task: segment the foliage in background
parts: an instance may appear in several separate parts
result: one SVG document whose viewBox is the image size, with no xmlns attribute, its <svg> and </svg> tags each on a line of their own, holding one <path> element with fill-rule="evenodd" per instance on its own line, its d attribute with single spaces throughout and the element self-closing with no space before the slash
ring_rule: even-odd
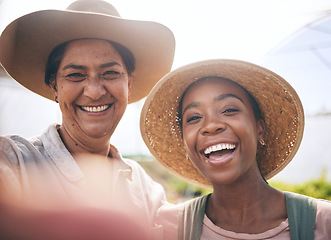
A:
<svg viewBox="0 0 331 240">
<path fill-rule="evenodd" d="M 331 182 L 327 182 L 326 172 L 322 172 L 321 176 L 317 179 L 315 179 L 305 182 L 301 184 L 292 184 L 281 182 L 273 181 L 269 181 L 269 184 L 273 187 L 284 191 L 288 191 L 297 193 L 317 198 L 331 200 Z"/>
<path fill-rule="evenodd" d="M 203 195 L 209 194 L 212 190 L 210 189 L 200 187 L 190 184 L 183 180 L 171 174 L 160 164 L 151 156 L 129 156 L 129 158 L 136 160 L 155 181 L 161 184 L 164 188 L 166 192 L 169 202 L 175 203 L 179 203 L 189 199 Z M 277 181 L 270 180 L 269 183 L 271 186 L 280 190 L 293 192 L 317 198 L 331 200 L 331 182 L 327 182 L 326 172 L 323 172 L 319 178 L 308 181 L 301 184 L 296 184 L 288 183 Z"/>
<path fill-rule="evenodd" d="M 178 203 L 203 195 L 209 194 L 211 191 L 211 189 L 204 188 L 188 183 L 185 181 L 172 174 L 159 163 L 151 156 L 127 156 L 128 158 L 136 160 L 140 165 L 144 168 L 148 175 L 152 177 L 152 179 L 161 184 L 164 188 L 169 202 L 174 203 Z"/>
</svg>

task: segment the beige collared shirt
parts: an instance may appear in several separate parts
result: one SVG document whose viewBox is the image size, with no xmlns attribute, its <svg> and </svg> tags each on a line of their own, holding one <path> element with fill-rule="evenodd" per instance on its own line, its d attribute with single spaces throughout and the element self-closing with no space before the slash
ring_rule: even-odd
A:
<svg viewBox="0 0 331 240">
<path fill-rule="evenodd" d="M 57 205 L 62 206 L 71 202 L 78 203 L 87 203 L 97 207 L 104 207 L 122 211 L 132 214 L 136 214 L 139 218 L 152 226 L 154 225 L 154 217 L 158 208 L 166 202 L 166 199 L 163 187 L 159 184 L 153 181 L 145 172 L 139 164 L 132 160 L 121 158 L 115 147 L 111 146 L 112 157 L 111 180 L 106 182 L 96 181 L 96 185 L 91 187 L 91 183 L 87 177 L 65 147 L 56 129 L 57 125 L 52 125 L 40 136 L 27 140 L 18 136 L 4 136 L 0 137 L 0 185 L 2 196 L 4 192 L 8 192 L 9 196 L 14 196 L 24 202 L 33 202 L 41 206 Z M 105 196 L 99 195 L 98 187 L 106 192 Z"/>
</svg>

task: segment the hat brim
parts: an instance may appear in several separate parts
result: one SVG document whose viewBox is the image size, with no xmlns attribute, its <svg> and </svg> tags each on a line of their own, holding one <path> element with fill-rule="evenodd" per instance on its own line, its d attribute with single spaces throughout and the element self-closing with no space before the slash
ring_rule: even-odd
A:
<svg viewBox="0 0 331 240">
<path fill-rule="evenodd" d="M 31 13 L 17 19 L 8 25 L 1 35 L 0 44 L 0 59 L 1 63 L 9 75 L 22 85 L 32 91 L 49 99 L 53 100 L 53 95 L 51 90 L 44 82 L 44 77 L 46 64 L 49 54 L 57 45 L 71 40 L 89 38 L 103 39 L 116 42 L 124 46 L 130 50 L 134 56 L 136 64 L 130 98 L 130 102 L 135 102 L 146 96 L 157 81 L 163 76 L 170 71 L 173 62 L 175 46 L 175 42 L 173 34 L 168 28 L 161 24 L 155 22 L 131 20 L 100 14 L 70 11 L 52 10 L 44 10 Z"/>
<path fill-rule="evenodd" d="M 247 62 L 235 60 L 221 60 L 215 59 L 187 65 L 177 69 L 169 73 L 160 80 L 151 91 L 145 102 L 141 113 L 140 126 L 143 139 L 150 151 L 157 160 L 171 172 L 189 182 L 199 185 L 210 187 L 210 183 L 194 166 L 189 159 L 187 159 L 178 119 L 178 106 L 185 89 L 192 83 L 203 77 L 210 76 L 215 76 L 225 78 L 237 83 L 247 90 L 256 100 L 262 112 L 266 127 L 265 138 L 266 146 L 257 148 L 257 159 L 261 173 L 265 179 L 269 179 L 278 173 L 290 162 L 297 151 L 302 139 L 304 127 L 304 114 L 302 104 L 295 90 L 282 77 L 262 67 Z"/>
</svg>

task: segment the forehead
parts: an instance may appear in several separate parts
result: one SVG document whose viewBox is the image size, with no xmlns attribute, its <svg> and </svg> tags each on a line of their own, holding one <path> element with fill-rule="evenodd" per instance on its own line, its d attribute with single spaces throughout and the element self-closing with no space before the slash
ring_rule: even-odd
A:
<svg viewBox="0 0 331 240">
<path fill-rule="evenodd" d="M 64 54 L 63 59 L 69 58 L 71 60 L 73 59 L 82 60 L 91 58 L 95 60 L 98 59 L 109 58 L 113 58 L 121 60 L 121 58 L 119 54 L 115 48 L 111 45 L 111 43 L 105 40 L 97 39 L 77 39 L 79 40 L 74 40 L 68 43 L 65 50 Z"/>
<path fill-rule="evenodd" d="M 192 98 L 205 96 L 209 96 L 212 94 L 233 94 L 242 96 L 246 99 L 247 95 L 244 89 L 239 85 L 229 80 L 217 77 L 205 77 L 205 78 L 198 80 L 188 87 L 183 96 L 183 101 L 188 98 Z"/>
</svg>

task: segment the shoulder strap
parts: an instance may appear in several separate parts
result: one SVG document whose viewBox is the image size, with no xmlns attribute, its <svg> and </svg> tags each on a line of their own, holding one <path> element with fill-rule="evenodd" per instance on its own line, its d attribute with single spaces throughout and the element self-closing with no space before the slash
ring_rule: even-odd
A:
<svg viewBox="0 0 331 240">
<path fill-rule="evenodd" d="M 205 214 L 206 203 L 209 196 L 210 195 L 206 195 L 206 196 L 199 197 L 183 204 L 182 208 L 180 212 L 179 218 L 178 235 L 178 239 L 183 240 L 195 240 L 200 239 L 201 234 L 202 230 L 204 214 Z"/>
<path fill-rule="evenodd" d="M 290 229 L 291 240 L 313 240 L 314 236 L 316 213 L 316 206 L 317 204 L 316 199 L 312 198 L 302 195 L 289 192 L 285 192 L 285 197 L 289 223 Z M 203 224 L 203 220 L 205 212 L 206 204 L 209 194 L 192 200 L 183 204 L 180 212 L 179 221 L 179 226 L 178 239 L 185 240 L 200 239 Z"/>
<path fill-rule="evenodd" d="M 291 240 L 313 240 L 314 236 L 316 213 L 316 206 L 317 204 L 316 199 L 302 195 L 289 192 L 284 192 L 285 194 L 286 205 L 290 230 Z"/>
</svg>

